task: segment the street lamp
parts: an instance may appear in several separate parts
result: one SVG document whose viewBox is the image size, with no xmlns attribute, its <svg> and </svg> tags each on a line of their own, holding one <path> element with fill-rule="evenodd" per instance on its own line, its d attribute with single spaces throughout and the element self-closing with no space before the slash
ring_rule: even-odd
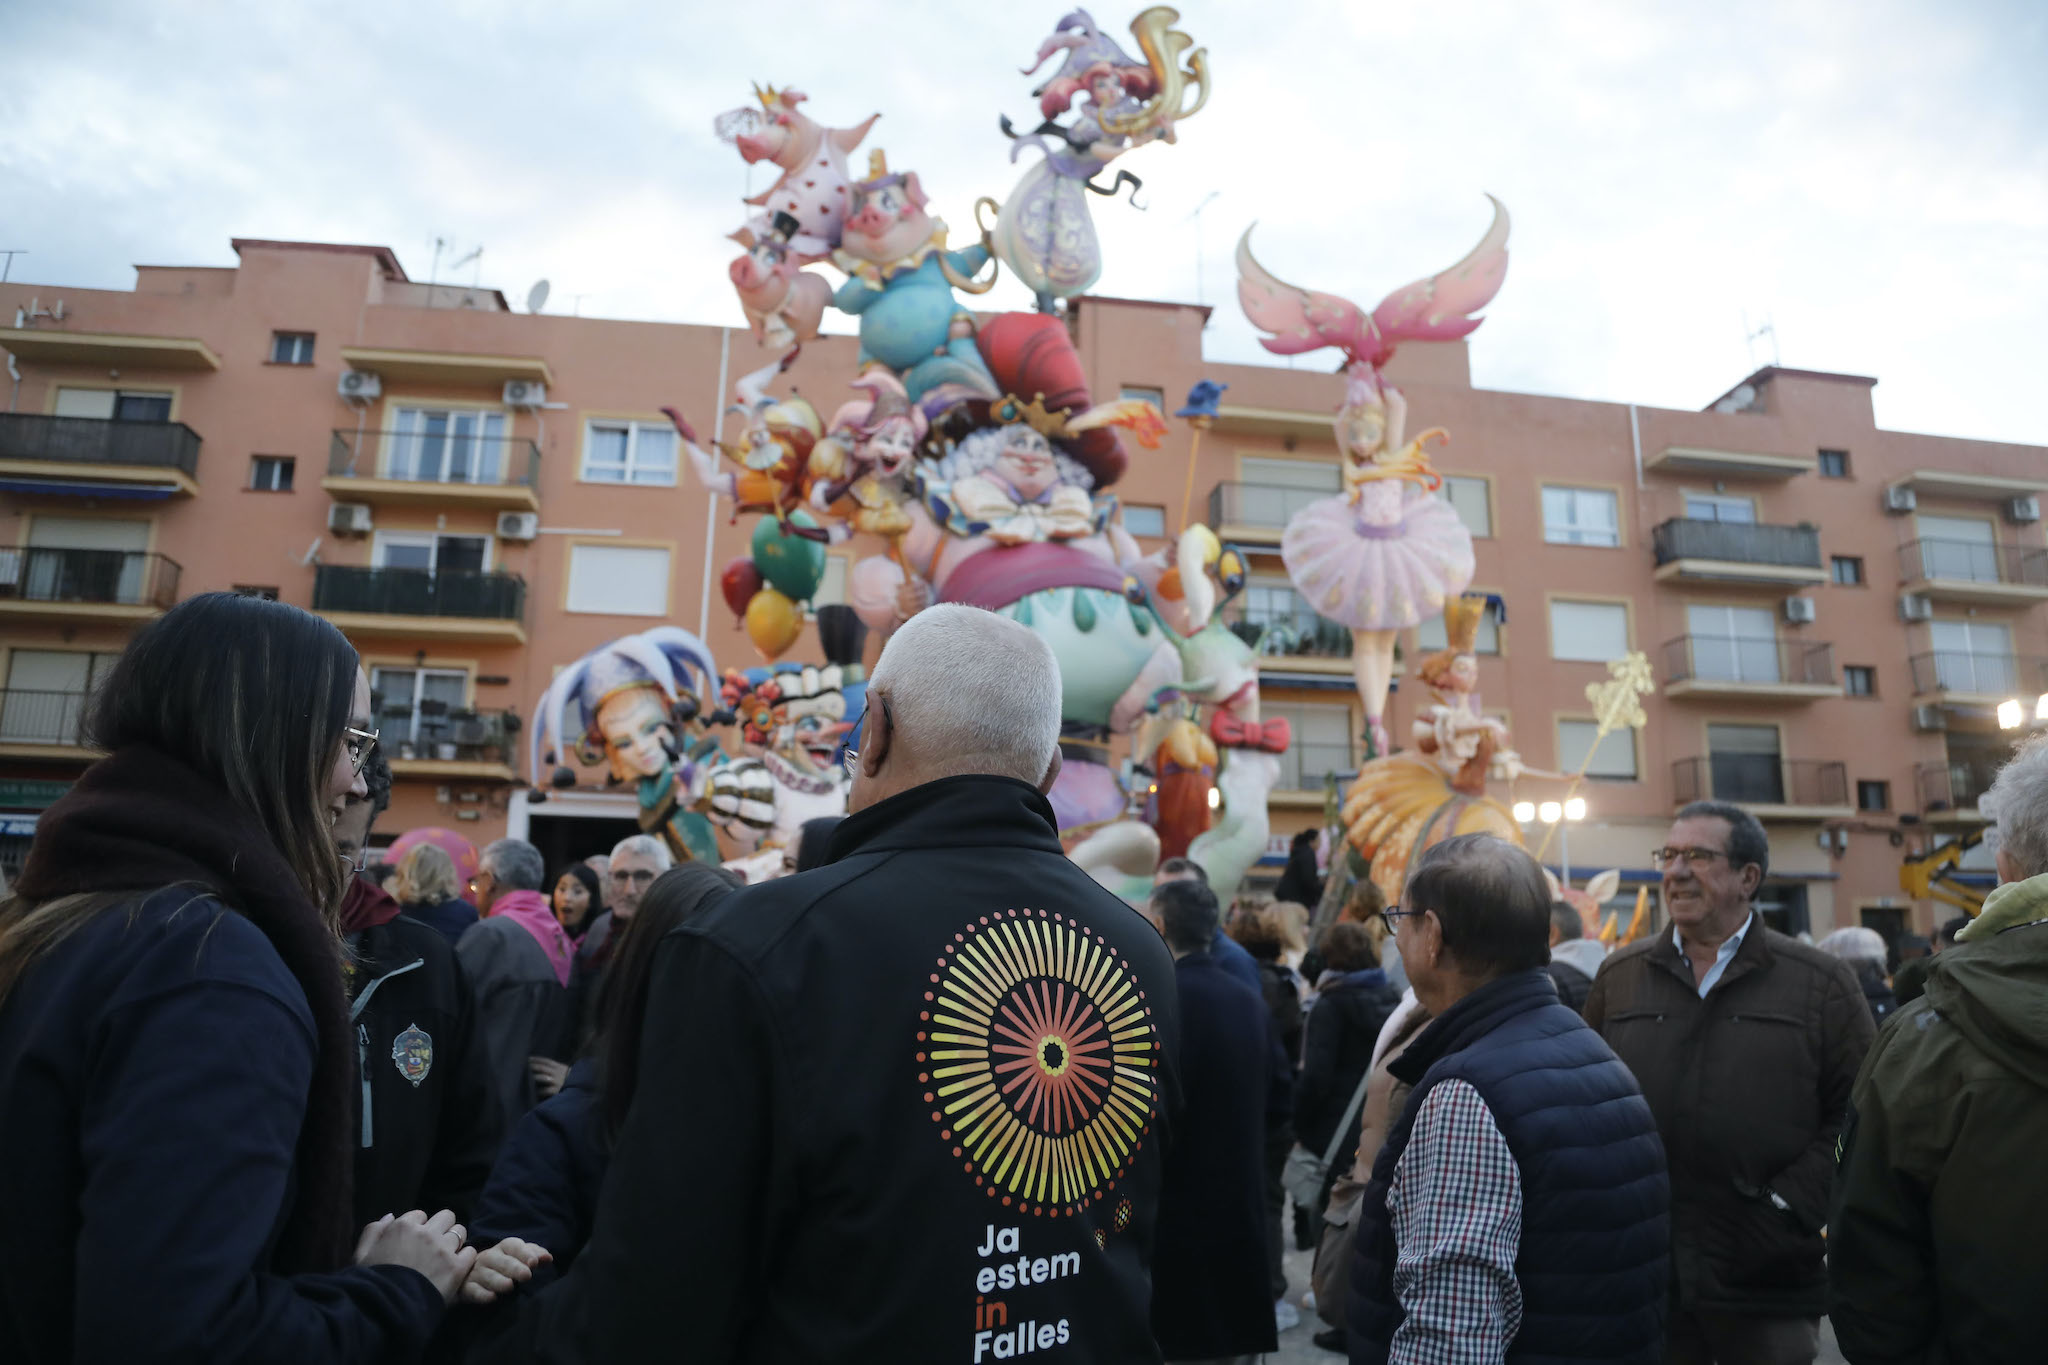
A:
<svg viewBox="0 0 2048 1365">
<path fill-rule="evenodd" d="M 1546 825 L 1558 826 L 1560 842 L 1561 883 L 1568 885 L 1572 876 L 1569 854 L 1569 825 L 1583 820 L 1587 813 L 1587 802 L 1581 797 L 1573 797 L 1563 802 L 1549 801 L 1538 804 L 1526 801 L 1517 802 L 1511 810 L 1516 823 L 1524 825 L 1539 821 Z"/>
<path fill-rule="evenodd" d="M 2010 730 L 2019 728 L 2023 722 L 2024 710 L 2021 702 L 2016 699 L 2008 699 L 1999 703 L 1996 709 L 1997 720 L 2001 729 Z"/>
</svg>

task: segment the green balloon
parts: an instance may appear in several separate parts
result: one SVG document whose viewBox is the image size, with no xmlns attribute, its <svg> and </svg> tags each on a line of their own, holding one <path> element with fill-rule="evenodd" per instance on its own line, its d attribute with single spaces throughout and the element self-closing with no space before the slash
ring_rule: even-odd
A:
<svg viewBox="0 0 2048 1365">
<path fill-rule="evenodd" d="M 773 516 L 763 516 L 756 525 L 751 542 L 752 560 L 765 581 L 795 602 L 808 601 L 823 578 L 826 551 L 821 541 L 794 534 L 784 534 L 782 525 Z M 819 524 L 806 512 L 798 509 L 789 518 L 794 526 L 815 530 Z"/>
</svg>

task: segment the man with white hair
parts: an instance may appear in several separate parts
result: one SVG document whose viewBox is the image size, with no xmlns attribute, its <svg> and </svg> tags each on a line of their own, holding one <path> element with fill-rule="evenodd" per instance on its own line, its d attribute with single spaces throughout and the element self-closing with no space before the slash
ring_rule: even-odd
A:
<svg viewBox="0 0 2048 1365">
<path fill-rule="evenodd" d="M 603 884 L 607 909 L 593 920 L 576 950 L 570 985 L 569 1018 L 572 1032 L 563 1050 L 571 1059 L 582 1054 L 595 1036 L 604 981 L 617 938 L 636 913 L 641 900 L 655 879 L 675 865 L 673 854 L 664 840 L 647 834 L 636 834 L 619 841 L 604 862 Z M 562 1061 L 538 1058 L 534 1064 L 535 1082 L 547 1096 L 557 1093 L 569 1069 Z"/>
<path fill-rule="evenodd" d="M 2038 1362 L 2048 1333 L 2048 1245 L 2040 1235 L 2040 1156 L 2048 1147 L 2048 739 L 2035 739 L 2002 768 L 1979 806 L 1996 820 L 1999 886 L 1928 972 L 1926 992 L 1891 1016 L 1860 1070 L 1839 1154 L 1829 1232 L 1830 1316 L 1843 1352 L 1851 1362 Z"/>
<path fill-rule="evenodd" d="M 590 1240 L 565 1278 L 523 1306 L 516 1344 L 552 1361 L 637 1361 L 688 1355 L 725 1362 L 988 1361 L 1041 1355 L 1058 1363 L 1159 1361 L 1149 1324 L 1151 1250 L 1165 1132 L 1177 1107 L 1178 1018 L 1172 959 L 1149 924 L 1065 857 L 1046 795 L 1059 771 L 1060 679 L 1050 648 L 1023 626 L 977 608 L 941 604 L 921 611 L 890 638 L 868 686 L 847 819 L 835 831 L 825 867 L 749 887 L 667 937 L 653 966 L 639 1089 L 614 1146 Z"/>
<path fill-rule="evenodd" d="M 1876 931 L 1865 927 L 1844 927 L 1827 934 L 1815 946 L 1845 963 L 1856 976 L 1875 1021 L 1880 1024 L 1897 1006 L 1887 971 L 1889 948 L 1883 936 Z"/>
</svg>

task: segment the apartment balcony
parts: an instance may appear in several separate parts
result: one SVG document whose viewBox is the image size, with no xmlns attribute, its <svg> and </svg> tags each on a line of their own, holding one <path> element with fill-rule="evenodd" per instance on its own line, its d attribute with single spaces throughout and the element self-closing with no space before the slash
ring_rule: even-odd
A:
<svg viewBox="0 0 2048 1365">
<path fill-rule="evenodd" d="M 26 547 L 0 549 L 0 617 L 80 621 L 141 621 L 155 618 L 176 602 L 181 566 L 163 555 L 115 550 Z"/>
<path fill-rule="evenodd" d="M 445 429 L 413 432 L 336 430 L 332 433 L 328 471 L 321 485 L 336 501 L 388 506 L 480 509 L 494 511 L 537 511 L 540 451 L 532 440 Z"/>
<path fill-rule="evenodd" d="M 0 413 L 0 491 L 47 495 L 146 500 L 194 496 L 198 491 L 196 473 L 201 437 L 183 423 Z"/>
<path fill-rule="evenodd" d="M 1807 526 L 1784 526 L 1678 518 L 1666 521 L 1654 529 L 1655 578 L 1661 582 L 1709 583 L 1724 586 L 1753 586 L 1781 590 L 1825 582 L 1829 578 L 1820 551 L 1818 528 Z"/>
<path fill-rule="evenodd" d="M 512 573 L 323 565 L 317 569 L 313 609 L 352 637 L 399 636 L 507 644 L 525 644 L 523 617 L 525 585 L 522 577 Z"/>
<path fill-rule="evenodd" d="M 1818 463 L 1817 455 L 1749 451 L 1703 445 L 1671 444 L 1645 457 L 1643 464 L 1647 471 L 1725 479 L 1769 480 L 1780 481 L 1814 472 Z"/>
<path fill-rule="evenodd" d="M 1238 544 L 1277 546 L 1292 515 L 1316 501 L 1338 495 L 1333 491 L 1278 485 L 1226 482 L 1215 485 L 1210 492 L 1208 524 L 1222 540 Z"/>
<path fill-rule="evenodd" d="M 1843 695 L 1835 670 L 1831 644 L 1784 636 L 1746 638 L 1687 636 L 1669 641 L 1664 647 L 1665 693 L 1672 698 L 1805 702 Z"/>
<path fill-rule="evenodd" d="M 1912 655 L 1910 663 L 1917 703 L 1992 706 L 2015 696 L 2029 703 L 2048 688 L 2048 660 L 2037 657 L 1955 651 L 1933 651 Z"/>
<path fill-rule="evenodd" d="M 81 728 L 88 697 L 84 692 L 8 688 L 0 691 L 0 756 L 12 758 L 88 760 L 92 755 L 85 745 Z"/>
<path fill-rule="evenodd" d="M 2048 599 L 2048 549 L 1941 539 L 1920 539 L 1900 547 L 1900 574 L 1904 591 L 1939 601 L 1971 604 L 2022 605 Z"/>
<path fill-rule="evenodd" d="M 1296 672 L 1352 676 L 1353 635 L 1350 629 L 1316 614 L 1303 605 L 1292 611 L 1278 612 L 1246 610 L 1240 602 L 1226 610 L 1225 625 L 1257 653 L 1261 669 L 1283 669 Z"/>
<path fill-rule="evenodd" d="M 440 389 L 452 388 L 495 389 L 512 380 L 552 384 L 552 371 L 545 357 L 344 346 L 339 351 L 343 362 L 353 369 L 376 372 L 389 384 L 417 385 Z"/>
<path fill-rule="evenodd" d="M 0 328 L 0 346 L 22 361 L 45 364 L 86 366 L 94 369 L 208 371 L 221 369 L 220 357 L 202 340 L 188 337 L 168 337 L 74 331 L 36 327 L 32 328 Z"/>
<path fill-rule="evenodd" d="M 1980 798 L 1988 791 L 2000 765 L 1998 758 L 1983 754 L 1951 754 L 1943 761 L 1919 764 L 1915 774 L 1922 818 L 1931 823 L 1975 823 L 1983 821 L 1979 811 Z"/>
<path fill-rule="evenodd" d="M 1726 801 L 1745 807 L 1760 820 L 1819 821 L 1850 818 L 1855 814 L 1846 766 L 1843 762 L 1784 759 L 1772 754 L 1726 753 L 1678 760 L 1674 765 L 1674 795 L 1677 808 L 1698 800 Z"/>
<path fill-rule="evenodd" d="M 395 777 L 405 779 L 457 780 L 511 782 L 517 779 L 514 737 L 522 724 L 515 714 L 502 710 L 473 711 L 438 708 L 431 702 L 420 702 L 417 714 L 410 703 L 388 708 L 379 717 L 380 738 Z"/>
</svg>

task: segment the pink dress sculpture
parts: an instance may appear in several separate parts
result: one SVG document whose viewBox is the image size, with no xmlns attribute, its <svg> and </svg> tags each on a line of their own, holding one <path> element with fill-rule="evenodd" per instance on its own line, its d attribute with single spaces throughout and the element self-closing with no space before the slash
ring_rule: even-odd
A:
<svg viewBox="0 0 2048 1365">
<path fill-rule="evenodd" d="M 1383 719 L 1397 632 L 1436 615 L 1469 584 L 1475 567 L 1469 534 L 1448 502 L 1429 495 L 1442 483 L 1421 447 L 1445 434 L 1435 428 L 1405 442 L 1406 402 L 1380 373 L 1402 340 L 1450 341 L 1472 333 L 1481 320 L 1469 315 L 1493 299 L 1505 276 L 1509 220 L 1504 207 L 1494 199 L 1494 224 L 1475 249 L 1451 269 L 1388 295 L 1370 314 L 1348 300 L 1282 283 L 1252 258 L 1249 228 L 1237 247 L 1240 303 L 1269 351 L 1287 356 L 1335 346 L 1346 356 L 1347 394 L 1333 426 L 1343 462 L 1343 493 L 1311 504 L 1293 516 L 1283 536 L 1282 555 L 1295 587 L 1317 612 L 1354 631 L 1354 671 L 1375 755 L 1388 751 Z"/>
</svg>

